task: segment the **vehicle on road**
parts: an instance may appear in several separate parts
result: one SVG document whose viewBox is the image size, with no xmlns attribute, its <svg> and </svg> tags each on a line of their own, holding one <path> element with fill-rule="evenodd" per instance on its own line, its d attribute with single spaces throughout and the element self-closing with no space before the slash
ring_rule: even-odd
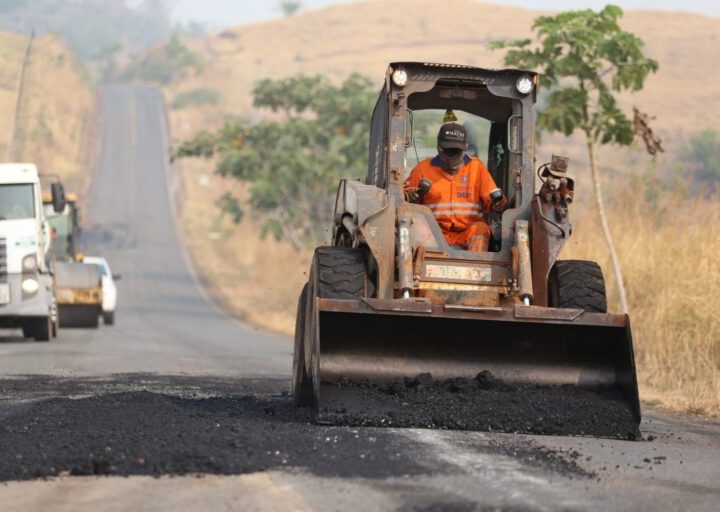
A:
<svg viewBox="0 0 720 512">
<path fill-rule="evenodd" d="M 64 208 L 60 212 L 54 210 L 51 194 L 45 194 L 43 198 L 45 213 L 54 235 L 53 254 L 57 262 L 55 266 L 56 290 L 60 325 L 70 327 L 88 327 L 93 328 L 98 326 L 98 315 L 102 314 L 102 305 L 103 297 L 100 271 L 95 264 L 85 264 L 80 249 L 80 211 L 75 194 L 67 194 Z M 43 176 L 55 180 L 53 185 L 62 188 L 58 178 L 47 174 Z"/>
<path fill-rule="evenodd" d="M 441 379 L 478 379 L 486 372 L 507 385 L 545 387 L 592 394 L 591 408 L 607 405 L 611 397 L 639 426 L 640 412 L 629 316 L 608 314 L 603 273 L 595 261 L 558 260 L 559 252 L 572 233 L 568 208 L 573 198 L 574 182 L 567 172 L 568 158 L 554 156 L 535 169 L 535 113 L 537 74 L 515 69 L 493 70 L 457 65 L 398 62 L 390 65 L 372 117 L 367 180 L 341 180 L 335 204 L 332 246 L 316 248 L 307 283 L 298 305 L 293 370 L 293 388 L 296 404 L 322 408 L 326 384 L 336 383 L 332 396 L 342 393 L 348 380 L 378 383 L 428 374 Z M 487 252 L 473 252 L 448 244 L 430 206 L 406 201 L 405 181 L 418 146 L 439 129 L 444 113 L 450 110 L 480 125 L 489 173 L 510 201 L 501 214 L 487 213 L 493 239 Z M 423 131 L 420 122 L 429 111 L 435 120 L 433 131 Z"/>
<path fill-rule="evenodd" d="M 115 281 L 120 279 L 121 275 L 113 274 L 106 259 L 101 257 L 85 256 L 83 263 L 96 265 L 101 274 L 102 286 L 102 309 L 103 323 L 106 325 L 113 325 L 115 321 L 115 313 L 117 301 L 117 288 Z"/>
<path fill-rule="evenodd" d="M 29 163 L 0 163 L 0 326 L 7 328 L 22 328 L 23 336 L 38 341 L 48 341 L 57 334 L 58 322 L 58 312 L 55 299 L 51 249 L 51 229 L 44 214 L 40 181 L 36 166 Z M 61 211 L 65 206 L 61 187 L 53 187 L 49 206 L 55 211 Z"/>
</svg>

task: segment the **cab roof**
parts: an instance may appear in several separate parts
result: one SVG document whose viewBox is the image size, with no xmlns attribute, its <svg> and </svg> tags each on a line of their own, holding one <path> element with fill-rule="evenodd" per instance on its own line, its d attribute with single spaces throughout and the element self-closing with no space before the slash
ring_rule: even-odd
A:
<svg viewBox="0 0 720 512">
<path fill-rule="evenodd" d="M 489 68 L 483 68 L 465 65 L 406 61 L 390 63 L 387 73 L 390 75 L 396 69 L 401 68 L 418 72 L 424 72 L 425 76 L 421 75 L 422 78 L 441 78 L 445 77 L 454 78 L 461 78 L 461 75 L 466 75 L 470 78 L 495 77 L 511 76 L 518 77 L 524 75 L 530 76 L 535 83 L 538 73 L 530 71 L 513 68 L 503 68 L 499 69 Z M 420 78 L 411 74 L 410 78 Z"/>
<path fill-rule="evenodd" d="M 39 183 L 39 178 L 38 171 L 35 165 L 31 163 L 4 163 L 0 165 L 0 185 L 5 184 Z"/>
</svg>

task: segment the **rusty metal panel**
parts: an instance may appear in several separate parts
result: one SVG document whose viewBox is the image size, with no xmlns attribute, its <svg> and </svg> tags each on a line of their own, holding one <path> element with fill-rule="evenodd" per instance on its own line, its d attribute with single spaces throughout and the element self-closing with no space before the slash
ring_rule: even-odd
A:
<svg viewBox="0 0 720 512">
<path fill-rule="evenodd" d="M 434 317 L 439 317 L 457 319 L 490 319 L 510 323 L 529 323 L 538 324 L 547 323 L 556 324 L 616 327 L 626 328 L 629 321 L 627 315 L 595 313 L 586 312 L 571 321 L 553 318 L 551 312 L 558 308 L 540 308 L 548 311 L 548 318 L 543 319 L 520 317 L 515 316 L 515 306 L 503 307 L 490 311 L 447 310 L 441 305 L 432 305 L 428 308 L 429 302 L 422 303 L 424 306 L 419 306 L 421 299 L 408 300 L 398 299 L 366 299 L 350 300 L 317 298 L 318 310 L 330 312 L 342 312 L 362 314 L 376 314 L 380 311 L 391 316 L 398 315 L 430 315 Z"/>
<path fill-rule="evenodd" d="M 433 304 L 438 304 L 448 306 L 499 306 L 500 302 L 500 298 L 499 294 L 491 289 L 476 289 L 440 288 L 441 285 L 437 283 L 422 283 L 419 292 L 420 296 L 430 299 Z M 436 286 L 427 287 L 428 284 Z"/>
<path fill-rule="evenodd" d="M 391 311 L 402 312 L 425 313 L 432 313 L 432 304 L 426 300 L 414 298 L 414 299 L 395 300 L 393 299 L 363 299 L 362 301 L 375 311 Z"/>
<path fill-rule="evenodd" d="M 102 303 L 102 292 L 101 288 L 86 288 L 82 289 L 56 288 L 56 297 L 58 305 L 86 304 L 97 305 Z"/>
<path fill-rule="evenodd" d="M 466 265 L 446 265 L 435 263 L 426 262 L 425 267 L 424 277 L 429 278 L 437 278 L 459 282 L 467 281 L 474 282 L 490 282 L 492 279 L 492 267 L 480 264 L 472 266 Z"/>
<path fill-rule="evenodd" d="M 581 315 L 584 314 L 584 310 L 580 309 L 562 308 L 552 308 L 533 306 L 528 306 L 517 304 L 514 307 L 514 313 L 516 318 L 523 318 L 545 320 L 559 320 L 572 321 L 576 319 Z"/>
</svg>

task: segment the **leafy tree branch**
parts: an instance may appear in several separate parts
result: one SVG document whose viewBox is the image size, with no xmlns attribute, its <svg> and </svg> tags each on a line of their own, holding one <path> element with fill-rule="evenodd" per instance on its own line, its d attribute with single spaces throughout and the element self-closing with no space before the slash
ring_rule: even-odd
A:
<svg viewBox="0 0 720 512">
<path fill-rule="evenodd" d="M 622 30 L 618 22 L 623 13 L 619 6 L 609 5 L 597 12 L 589 9 L 563 12 L 557 15 L 537 17 L 532 27 L 536 34 L 536 40 L 493 41 L 490 48 L 506 50 L 504 61 L 509 66 L 540 71 L 540 84 L 548 93 L 545 99 L 546 107 L 538 115 L 538 129 L 550 132 L 557 132 L 569 136 L 579 129 L 585 136 L 599 214 L 620 294 L 621 307 L 625 313 L 628 309 L 620 266 L 604 211 L 601 182 L 597 161 L 597 146 L 609 144 L 630 145 L 634 138 L 633 124 L 617 104 L 616 93 L 641 90 L 648 75 L 657 71 L 659 63 L 644 55 L 644 42 L 634 34 Z"/>
</svg>

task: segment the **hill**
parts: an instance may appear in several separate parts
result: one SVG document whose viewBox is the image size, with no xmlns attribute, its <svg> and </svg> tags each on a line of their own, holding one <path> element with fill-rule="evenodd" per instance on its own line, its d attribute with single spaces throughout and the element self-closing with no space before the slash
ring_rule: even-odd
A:
<svg viewBox="0 0 720 512">
<path fill-rule="evenodd" d="M 81 65 L 72 52 L 56 36 L 42 36 L 34 40 L 25 75 L 24 86 L 17 127 L 14 123 L 20 77 L 28 41 L 27 36 L 14 33 L 0 32 L 0 57 L 4 65 L 0 68 L 0 113 L 7 122 L 0 124 L 0 157 L 4 160 L 21 160 L 36 163 L 41 170 L 58 174 L 66 180 L 71 187 L 81 179 L 85 167 L 89 128 L 94 107 L 94 93 Z"/>
<path fill-rule="evenodd" d="M 356 70 L 377 80 L 379 85 L 388 61 L 413 60 L 458 63 L 489 67 L 501 67 L 501 52 L 491 52 L 486 45 L 493 39 L 512 39 L 530 36 L 532 22 L 542 12 L 461 0 L 432 1 L 428 0 L 395 0 L 390 1 L 370 1 L 309 12 L 298 16 L 233 28 L 199 40 L 189 40 L 188 44 L 205 62 L 203 72 L 180 82 L 167 91 L 173 96 L 180 92 L 208 88 L 217 90 L 222 100 L 200 112 L 188 112 L 181 115 L 186 123 L 183 132 L 193 131 L 202 125 L 219 123 L 226 115 L 252 116 L 250 90 L 258 79 L 303 73 L 310 74 L 321 73 L 340 79 Z M 622 20 L 622 27 L 639 35 L 645 41 L 648 54 L 660 62 L 660 71 L 648 80 L 646 89 L 632 98 L 623 98 L 627 107 L 633 104 L 657 117 L 654 123 L 660 135 L 669 141 L 704 126 L 718 126 L 720 122 L 720 73 L 710 65 L 720 60 L 720 19 L 691 14 L 656 11 L 628 11 Z"/>
</svg>

